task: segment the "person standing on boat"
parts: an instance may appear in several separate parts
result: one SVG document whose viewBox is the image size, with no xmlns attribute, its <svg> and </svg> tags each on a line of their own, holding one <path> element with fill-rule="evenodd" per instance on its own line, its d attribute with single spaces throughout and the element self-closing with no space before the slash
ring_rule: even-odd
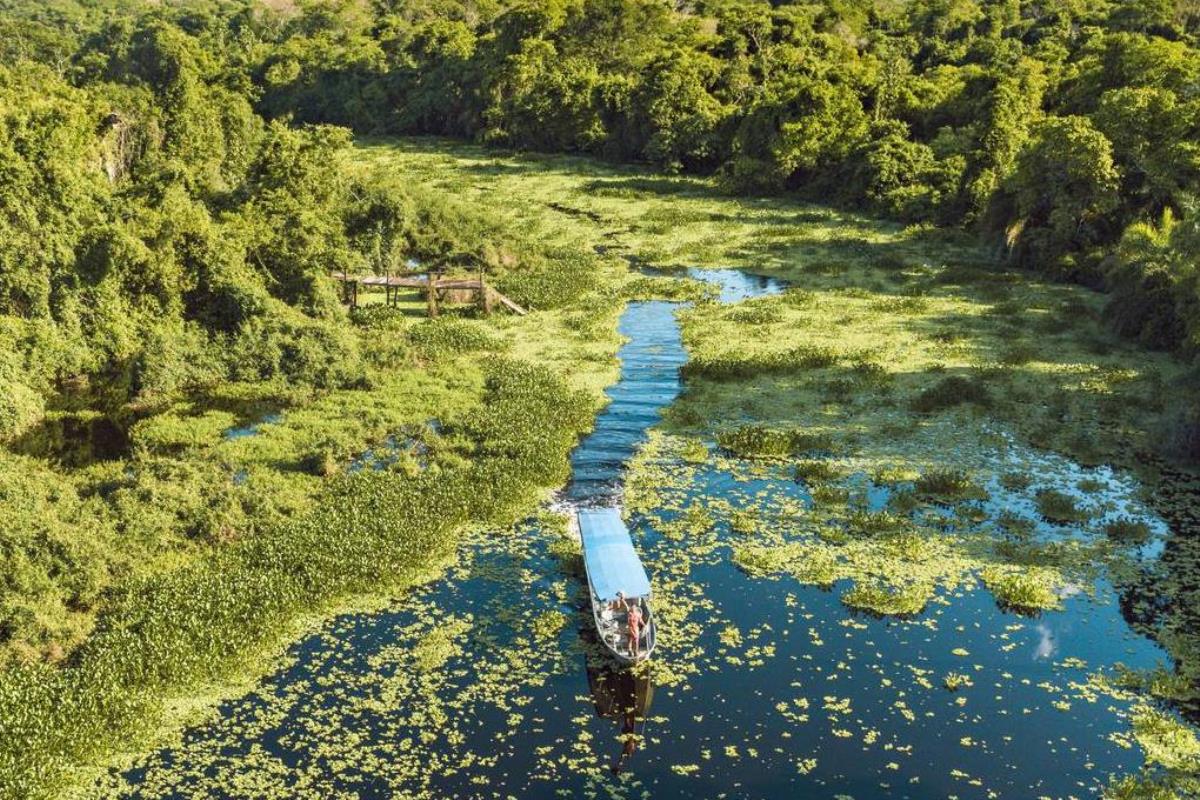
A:
<svg viewBox="0 0 1200 800">
<path fill-rule="evenodd" d="M 630 605 L 627 615 L 629 629 L 630 643 L 630 649 L 632 656 L 636 659 L 639 654 L 639 645 L 641 632 L 642 618 L 642 614 L 639 600 L 634 600 Z"/>
<path fill-rule="evenodd" d="M 623 612 L 627 610 L 626 600 L 622 591 L 618 591 L 616 594 L 616 598 L 610 603 L 610 610 L 617 612 Z"/>
</svg>

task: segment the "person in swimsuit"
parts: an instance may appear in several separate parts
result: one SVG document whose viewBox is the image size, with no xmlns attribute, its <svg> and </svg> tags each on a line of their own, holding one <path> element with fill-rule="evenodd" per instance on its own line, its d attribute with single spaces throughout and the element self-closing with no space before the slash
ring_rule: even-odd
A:
<svg viewBox="0 0 1200 800">
<path fill-rule="evenodd" d="M 629 629 L 630 645 L 630 650 L 634 658 L 637 658 L 639 654 L 639 645 L 641 632 L 642 618 L 640 603 L 636 601 L 630 604 L 627 617 Z"/>
<path fill-rule="evenodd" d="M 618 591 L 614 600 L 610 602 L 609 609 L 614 612 L 622 612 L 626 610 L 626 601 L 623 592 Z"/>
</svg>

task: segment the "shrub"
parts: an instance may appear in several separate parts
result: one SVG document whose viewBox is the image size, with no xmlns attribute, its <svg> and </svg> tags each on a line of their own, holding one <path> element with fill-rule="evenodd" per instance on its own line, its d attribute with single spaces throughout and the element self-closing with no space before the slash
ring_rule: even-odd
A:
<svg viewBox="0 0 1200 800">
<path fill-rule="evenodd" d="M 934 469 L 924 473 L 917 479 L 915 488 L 920 495 L 929 498 L 954 501 L 972 499 L 984 499 L 987 493 L 980 487 L 964 472 L 951 469 Z"/>
<path fill-rule="evenodd" d="M 332 478 L 313 512 L 236 541 L 191 564 L 131 581 L 111 597 L 97 628 L 66 667 L 31 666 L 0 671 L 0 780 L 16 796 L 55 796 L 64 774 L 75 764 L 100 757 L 144 734 L 157 718 L 156 698 L 187 685 L 223 677 L 242 655 L 264 644 L 297 614 L 337 598 L 387 585 L 407 585 L 456 545 L 455 531 L 468 519 L 507 525 L 549 486 L 560 484 L 567 477 L 569 448 L 591 423 L 592 399 L 545 368 L 500 360 L 488 363 L 484 401 L 452 431 L 468 439 L 475 457 L 458 468 L 406 478 L 387 471 L 364 470 Z"/>
<path fill-rule="evenodd" d="M 229 356 L 231 377 L 235 380 L 253 381 L 280 380 L 325 389 L 349 387 L 362 382 L 365 374 L 358 341 L 353 332 L 334 322 L 313 319 L 277 304 L 272 314 L 253 320 L 234 341 Z"/>
<path fill-rule="evenodd" d="M 45 404 L 40 394 L 22 383 L 0 377 L 0 441 L 16 437 L 33 427 L 41 420 L 45 412 Z"/>
<path fill-rule="evenodd" d="M 473 321 L 448 317 L 442 317 L 437 319 L 423 321 L 412 328 L 409 333 L 410 341 L 427 357 L 491 350 L 501 350 L 505 344 L 479 323 Z"/>
<path fill-rule="evenodd" d="M 985 385 L 977 378 L 967 378 L 959 376 L 948 376 L 922 391 L 912 400 L 911 407 L 919 413 L 930 413 L 945 410 L 966 403 L 988 406 L 991 401 L 990 395 Z"/>
<path fill-rule="evenodd" d="M 130 438 L 136 448 L 150 452 L 164 453 L 191 447 L 209 446 L 218 443 L 223 432 L 236 425 L 237 419 L 235 415 L 226 411 L 210 410 L 197 415 L 186 414 L 190 407 L 184 406 L 177 410 L 153 416 L 138 422 L 130 430 Z"/>
<path fill-rule="evenodd" d="M 1048 521 L 1059 524 L 1076 524 L 1085 522 L 1091 517 L 1088 513 L 1078 507 L 1074 498 L 1067 494 L 1054 489 L 1041 489 L 1036 494 L 1036 505 L 1040 514 Z"/>
<path fill-rule="evenodd" d="M 719 446 L 739 456 L 746 458 L 782 458 L 806 452 L 831 449 L 831 441 L 827 435 L 809 433 L 799 429 L 779 429 L 757 424 L 751 424 L 718 433 L 717 439 Z"/>
<path fill-rule="evenodd" d="M 838 466 L 827 460 L 805 460 L 797 462 L 794 468 L 795 479 L 811 484 L 839 479 L 844 476 L 844 471 Z"/>
</svg>

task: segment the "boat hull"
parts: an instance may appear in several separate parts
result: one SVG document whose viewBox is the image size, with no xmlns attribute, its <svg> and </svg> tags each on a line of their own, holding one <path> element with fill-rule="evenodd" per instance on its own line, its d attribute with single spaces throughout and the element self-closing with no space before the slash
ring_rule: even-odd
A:
<svg viewBox="0 0 1200 800">
<path fill-rule="evenodd" d="M 639 600 L 643 615 L 643 624 L 637 654 L 633 652 L 630 646 L 626 621 L 626 612 L 614 611 L 609 604 L 597 598 L 589 580 L 589 597 L 593 612 L 593 620 L 598 638 L 610 655 L 623 664 L 630 665 L 644 661 L 651 656 L 656 644 L 656 621 L 648 597 Z"/>
</svg>

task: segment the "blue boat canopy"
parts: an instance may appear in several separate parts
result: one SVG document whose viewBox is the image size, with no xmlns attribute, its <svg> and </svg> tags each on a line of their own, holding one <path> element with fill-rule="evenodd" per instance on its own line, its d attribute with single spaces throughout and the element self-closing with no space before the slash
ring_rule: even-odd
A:
<svg viewBox="0 0 1200 800">
<path fill-rule="evenodd" d="M 633 547 L 629 533 L 617 509 L 613 508 L 580 510 L 578 514 L 583 552 L 594 595 L 602 601 L 614 600 L 619 591 L 627 597 L 647 597 L 651 590 L 649 579 Z"/>
</svg>

